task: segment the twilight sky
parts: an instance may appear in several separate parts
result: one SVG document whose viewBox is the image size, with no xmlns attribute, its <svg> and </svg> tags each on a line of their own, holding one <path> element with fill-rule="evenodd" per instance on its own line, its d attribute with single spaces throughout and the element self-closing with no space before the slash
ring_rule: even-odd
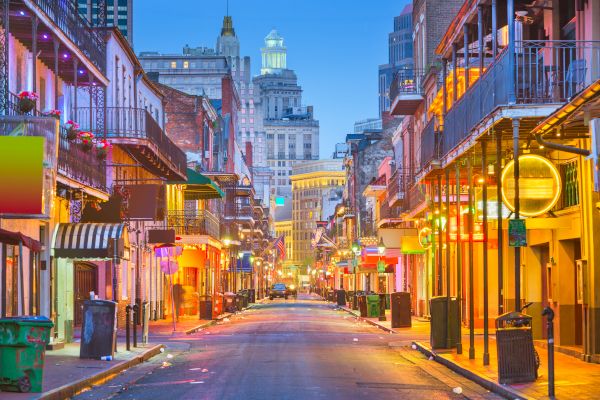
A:
<svg viewBox="0 0 600 400">
<path fill-rule="evenodd" d="M 273 27 L 284 37 L 288 52 L 288 68 L 295 70 L 303 90 L 303 105 L 314 105 L 316 118 L 320 121 L 320 158 L 330 157 L 336 143 L 344 141 L 345 135 L 352 131 L 354 121 L 378 115 L 377 91 L 377 66 L 387 62 L 387 35 L 393 28 L 393 16 L 399 15 L 406 1 L 398 0 L 230 0 L 229 11 L 233 18 L 234 27 L 241 43 L 241 56 L 250 55 L 254 76 L 260 71 L 260 49 L 264 44 L 264 38 Z M 139 0 L 134 3 L 134 44 L 136 52 L 153 50 L 165 53 L 180 53 L 184 45 L 214 47 L 226 9 L 226 0 Z"/>
</svg>

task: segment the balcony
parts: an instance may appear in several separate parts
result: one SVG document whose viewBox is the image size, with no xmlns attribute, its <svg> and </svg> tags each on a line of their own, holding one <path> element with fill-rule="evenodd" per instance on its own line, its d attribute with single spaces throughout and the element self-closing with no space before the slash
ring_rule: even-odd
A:
<svg viewBox="0 0 600 400">
<path fill-rule="evenodd" d="M 9 13 L 10 17 L 9 24 L 10 33 L 31 50 L 33 45 L 32 34 L 32 15 L 37 15 L 40 23 L 38 27 L 39 37 L 36 42 L 39 59 L 46 65 L 53 68 L 54 64 L 54 53 L 53 42 L 50 36 L 53 32 L 61 43 L 60 49 L 61 55 L 59 74 L 65 82 L 71 83 L 74 75 L 74 64 L 71 57 L 77 57 L 80 62 L 79 67 L 94 71 L 97 76 L 106 72 L 106 44 L 100 31 L 92 29 L 88 21 L 80 17 L 76 2 L 71 0 L 14 0 L 8 2 L 10 8 Z M 107 78 L 101 77 L 101 81 Z"/>
<path fill-rule="evenodd" d="M 424 70 L 410 69 L 398 71 L 391 84 L 390 89 L 391 115 L 413 115 L 424 99 L 423 83 L 426 74 Z"/>
<path fill-rule="evenodd" d="M 147 110 L 138 108 L 112 107 L 107 107 L 104 117 L 98 118 L 97 113 L 103 113 L 102 109 L 93 108 L 91 113 L 89 108 L 77 108 L 77 121 L 80 125 L 82 130 L 90 130 L 100 137 L 105 132 L 111 143 L 120 145 L 127 148 L 144 166 L 157 175 L 170 179 L 186 177 L 186 154 L 170 140 L 161 127 Z"/>
<path fill-rule="evenodd" d="M 64 177 L 91 188 L 107 193 L 106 183 L 107 181 L 106 164 L 97 158 L 94 152 L 85 152 L 78 143 L 70 141 L 66 139 L 66 131 L 62 126 L 60 132 L 58 154 L 58 173 Z"/>
<path fill-rule="evenodd" d="M 254 209 L 252 205 L 248 204 L 226 204 L 224 208 L 225 215 L 225 219 L 238 221 L 243 222 L 247 222 L 253 225 L 255 221 L 254 218 Z"/>
<path fill-rule="evenodd" d="M 510 74 L 514 74 L 515 80 L 514 92 L 516 105 L 523 110 L 519 115 L 522 119 L 531 118 L 534 123 L 560 105 L 564 103 L 595 81 L 600 78 L 600 41 L 521 41 L 516 43 L 514 70 L 510 71 L 508 52 L 506 48 L 483 74 L 452 107 L 445 116 L 442 149 L 442 156 L 446 156 L 471 136 L 472 130 L 498 108 L 509 104 L 509 88 L 507 84 Z M 523 125 L 526 134 L 530 133 L 531 125 Z M 539 108 L 545 106 L 544 111 Z"/>
<path fill-rule="evenodd" d="M 388 206 L 391 207 L 395 207 L 399 206 L 405 197 L 405 191 L 406 185 L 408 181 L 408 176 L 397 169 L 392 175 L 389 181 L 386 194 Z"/>
<path fill-rule="evenodd" d="M 193 236 L 203 235 L 210 236 L 216 239 L 220 239 L 220 232 L 219 219 L 210 212 L 206 210 L 178 210 L 176 211 L 169 211 L 167 217 L 167 223 L 168 227 L 174 229 L 176 235 L 195 235 Z"/>
<path fill-rule="evenodd" d="M 426 125 L 423 130 L 421 138 L 421 150 L 420 169 L 421 171 L 430 166 L 439 166 L 440 151 L 441 137 L 440 133 L 436 128 L 436 119 L 434 116 Z"/>
<path fill-rule="evenodd" d="M 410 214 L 418 213 L 420 209 L 425 207 L 426 198 L 425 185 L 419 184 L 410 187 L 407 193 L 407 197 L 404 206 L 404 211 Z"/>
</svg>

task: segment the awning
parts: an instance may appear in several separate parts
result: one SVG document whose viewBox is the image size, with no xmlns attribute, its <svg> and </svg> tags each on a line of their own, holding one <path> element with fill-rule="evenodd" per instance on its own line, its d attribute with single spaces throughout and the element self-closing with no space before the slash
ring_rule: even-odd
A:
<svg viewBox="0 0 600 400">
<path fill-rule="evenodd" d="M 424 254 L 425 250 L 419 241 L 419 238 L 416 236 L 402 236 L 401 239 L 401 254 Z"/>
<path fill-rule="evenodd" d="M 127 230 L 124 224 L 96 223 L 63 223 L 58 225 L 55 231 L 53 239 L 53 257 L 60 258 L 95 259 L 105 259 L 112 258 L 114 254 L 109 254 L 109 239 L 123 239 L 124 247 L 120 253 L 119 258 L 128 260 L 130 244 Z"/>
<path fill-rule="evenodd" d="M 184 192 L 184 198 L 187 200 L 197 200 L 221 198 L 225 197 L 224 193 L 215 182 L 206 176 L 189 168 L 187 170 L 187 182 L 180 181 L 174 182 L 169 182 L 169 184 L 181 184 L 185 185 Z"/>
<path fill-rule="evenodd" d="M 41 252 L 41 243 L 34 239 L 19 232 L 14 232 L 3 229 L 0 229 L 0 243 L 15 245 L 19 245 L 21 243 L 35 252 Z"/>
</svg>

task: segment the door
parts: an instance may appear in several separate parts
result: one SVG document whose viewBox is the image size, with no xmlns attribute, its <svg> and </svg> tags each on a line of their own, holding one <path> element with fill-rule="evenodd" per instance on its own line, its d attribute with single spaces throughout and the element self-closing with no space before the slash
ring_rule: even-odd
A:
<svg viewBox="0 0 600 400">
<path fill-rule="evenodd" d="M 84 301 L 90 298 L 90 292 L 98 293 L 97 284 L 97 268 L 94 264 L 82 263 L 75 263 L 74 267 L 75 269 L 74 292 L 74 322 L 75 326 L 81 326 L 82 322 L 82 310 Z"/>
</svg>

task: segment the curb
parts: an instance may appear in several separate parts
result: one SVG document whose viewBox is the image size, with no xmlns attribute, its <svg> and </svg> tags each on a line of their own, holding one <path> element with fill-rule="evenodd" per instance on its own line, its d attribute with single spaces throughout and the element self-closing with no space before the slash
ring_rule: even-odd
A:
<svg viewBox="0 0 600 400">
<path fill-rule="evenodd" d="M 38 399 L 49 400 L 59 400 L 72 397 L 86 389 L 110 380 L 123 371 L 144 362 L 158 354 L 164 345 L 160 344 L 152 347 L 131 359 L 122 361 L 105 370 L 93 375 L 59 387 L 43 393 Z"/>
<path fill-rule="evenodd" d="M 354 310 L 349 309 L 346 307 L 337 305 L 333 303 L 334 306 L 352 315 L 358 319 L 376 327 L 389 333 L 391 333 L 396 334 L 397 332 L 392 329 L 378 323 L 369 319 L 362 317 L 354 312 Z"/>
<path fill-rule="evenodd" d="M 476 383 L 484 388 L 505 398 L 519 400 L 534 400 L 534 398 L 527 395 L 506 385 L 502 385 L 495 381 L 483 375 L 465 368 L 456 363 L 441 356 L 427 346 L 420 342 L 413 341 L 413 345 L 416 346 L 417 350 L 426 356 L 443 365 L 454 372 Z"/>
<path fill-rule="evenodd" d="M 197 332 L 200 330 L 205 328 L 216 324 L 217 320 L 213 320 L 198 325 L 185 331 L 184 333 L 187 335 L 189 335 Z"/>
</svg>

